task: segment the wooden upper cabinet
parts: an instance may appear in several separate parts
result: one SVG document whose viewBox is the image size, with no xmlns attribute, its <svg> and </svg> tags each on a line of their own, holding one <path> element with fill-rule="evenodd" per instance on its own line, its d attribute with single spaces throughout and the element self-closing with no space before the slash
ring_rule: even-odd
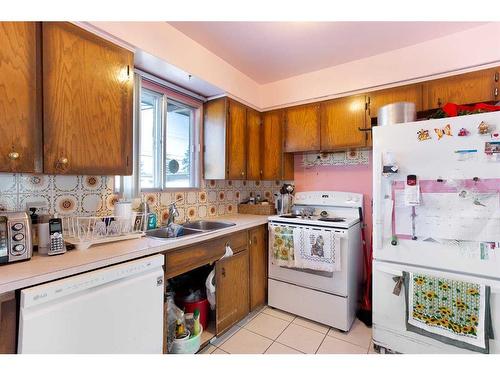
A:
<svg viewBox="0 0 500 375">
<path fill-rule="evenodd" d="M 494 68 L 467 73 L 436 80 L 430 81 L 423 83 L 423 110 L 439 108 L 449 102 L 459 104 L 470 104 L 474 103 L 498 100 L 499 80 L 500 68 Z"/>
<path fill-rule="evenodd" d="M 210 100 L 204 104 L 204 179 L 246 179 L 247 157 L 247 149 L 248 145 L 247 132 L 247 107 L 240 103 L 226 97 Z"/>
<path fill-rule="evenodd" d="M 262 180 L 280 180 L 283 176 L 283 110 L 276 110 L 263 113 L 262 137 L 263 141 L 262 148 Z"/>
<path fill-rule="evenodd" d="M 320 105 L 317 103 L 298 106 L 285 109 L 285 139 L 284 152 L 317 151 L 320 149 Z"/>
<path fill-rule="evenodd" d="M 422 84 L 414 84 L 387 89 L 368 93 L 367 95 L 368 109 L 368 116 L 374 118 L 378 116 L 378 112 L 380 108 L 391 103 L 402 102 L 408 102 L 415 103 L 416 111 L 422 111 Z"/>
<path fill-rule="evenodd" d="M 246 165 L 247 173 L 247 179 L 252 180 L 261 180 L 261 146 L 262 142 L 261 131 L 262 121 L 260 113 L 254 109 L 247 108 L 247 140 L 248 138 L 247 147 L 247 161 Z"/>
<path fill-rule="evenodd" d="M 366 113 L 366 99 L 364 95 L 335 99 L 321 103 L 321 151 L 327 151 L 338 150 L 361 147 L 367 147 L 367 132 L 358 130 L 367 128 Z"/>
<path fill-rule="evenodd" d="M 248 250 L 244 250 L 230 257 L 228 257 L 216 262 L 216 283 L 217 287 L 216 298 L 216 331 L 218 335 L 225 331 L 249 313 L 249 261 Z"/>
<path fill-rule="evenodd" d="M 246 158 L 247 154 L 246 115 L 246 106 L 228 98 L 227 139 L 227 179 L 246 179 Z"/>
<path fill-rule="evenodd" d="M 69 23 L 49 22 L 42 25 L 43 53 L 44 161 L 44 172 L 58 174 L 83 174 L 128 175 L 132 173 L 133 128 L 132 121 L 133 99 L 133 53 Z"/>
<path fill-rule="evenodd" d="M 41 80 L 39 46 L 40 23 L 31 22 L 0 22 L 0 132 L 2 139 L 0 143 L 0 172 L 17 172 L 38 173 L 42 172 L 42 132 L 41 109 Z"/>
<path fill-rule="evenodd" d="M 253 229 L 249 230 L 249 238 L 250 288 L 250 310 L 252 310 L 267 303 L 268 262 L 267 230 L 267 226 L 260 226 Z"/>
</svg>

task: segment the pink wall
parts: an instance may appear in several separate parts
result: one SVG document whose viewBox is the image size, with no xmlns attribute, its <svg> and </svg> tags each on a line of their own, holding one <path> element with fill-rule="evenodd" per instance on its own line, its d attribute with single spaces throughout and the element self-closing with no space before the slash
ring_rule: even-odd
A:
<svg viewBox="0 0 500 375">
<path fill-rule="evenodd" d="M 294 179 L 296 191 L 319 190 L 332 190 L 362 193 L 364 197 L 364 215 L 367 226 L 365 230 L 365 237 L 369 247 L 371 243 L 372 223 L 372 161 L 370 156 L 370 163 L 366 165 L 340 166 L 319 166 L 306 169 L 302 163 L 302 155 L 295 155 Z"/>
</svg>

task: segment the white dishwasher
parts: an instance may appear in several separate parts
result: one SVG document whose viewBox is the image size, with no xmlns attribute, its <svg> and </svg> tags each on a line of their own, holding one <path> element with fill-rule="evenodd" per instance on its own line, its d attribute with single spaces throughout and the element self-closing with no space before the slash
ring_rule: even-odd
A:
<svg viewBox="0 0 500 375">
<path fill-rule="evenodd" d="M 163 315 L 164 275 L 163 271 L 164 257 L 159 254 L 113 266 L 29 288 L 21 291 L 19 327 L 18 353 L 62 354 L 99 353 L 162 353 L 163 333 Z"/>
</svg>

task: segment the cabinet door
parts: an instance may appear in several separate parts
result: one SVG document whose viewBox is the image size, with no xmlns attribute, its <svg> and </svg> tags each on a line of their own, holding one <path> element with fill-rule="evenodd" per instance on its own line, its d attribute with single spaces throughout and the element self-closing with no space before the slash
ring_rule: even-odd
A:
<svg viewBox="0 0 500 375">
<path fill-rule="evenodd" d="M 41 97 L 41 80 L 39 54 L 39 24 L 34 22 L 0 22 L 0 132 L 2 139 L 0 143 L 0 172 L 42 172 L 42 158 L 41 154 L 42 144 Z"/>
<path fill-rule="evenodd" d="M 228 179 L 246 179 L 247 132 L 246 131 L 246 107 L 242 104 L 232 100 L 229 100 L 229 112 L 227 126 L 227 159 L 228 157 L 227 176 Z"/>
<path fill-rule="evenodd" d="M 204 140 L 203 144 L 204 152 L 204 179 L 225 179 L 227 170 L 226 141 L 227 143 L 226 129 L 227 109 L 227 98 L 218 98 L 208 101 L 203 105 L 204 119 L 204 127 L 203 132 Z"/>
<path fill-rule="evenodd" d="M 423 85 L 423 98 L 424 110 L 439 108 L 449 102 L 459 104 L 469 104 L 488 101 L 493 101 L 498 99 L 498 78 L 499 68 L 478 71 L 426 82 Z"/>
<path fill-rule="evenodd" d="M 244 250 L 230 257 L 222 259 L 216 263 L 216 333 L 219 334 L 225 331 L 235 324 L 249 313 L 249 263 L 248 250 Z"/>
<path fill-rule="evenodd" d="M 247 149 L 247 180 L 261 180 L 261 145 L 262 141 L 261 132 L 261 117 L 260 113 L 247 107 L 247 136 L 248 140 Z"/>
<path fill-rule="evenodd" d="M 133 53 L 69 23 L 50 22 L 43 24 L 42 32 L 43 42 L 44 169 L 44 173 L 73 174 L 128 175 L 132 173 L 132 133 Z"/>
<path fill-rule="evenodd" d="M 288 108 L 285 111 L 285 141 L 284 152 L 318 151 L 320 147 L 320 107 L 318 103 Z"/>
<path fill-rule="evenodd" d="M 282 178 L 283 170 L 283 110 L 277 110 L 263 113 L 263 117 L 262 136 L 263 140 L 262 163 L 262 180 L 278 180 Z"/>
<path fill-rule="evenodd" d="M 353 96 L 336 99 L 321 103 L 321 151 L 332 151 L 367 146 L 367 132 L 360 131 L 359 128 L 365 128 L 367 123 L 366 121 L 365 96 Z"/>
<path fill-rule="evenodd" d="M 253 310 L 258 307 L 266 304 L 267 300 L 268 255 L 267 232 L 266 226 L 261 226 L 249 231 L 249 246 L 250 268 L 250 310 Z"/>
<path fill-rule="evenodd" d="M 0 294 L 0 354 L 16 354 L 16 349 L 17 326 L 16 319 L 16 300 L 14 292 L 7 292 L 9 293 Z"/>
</svg>

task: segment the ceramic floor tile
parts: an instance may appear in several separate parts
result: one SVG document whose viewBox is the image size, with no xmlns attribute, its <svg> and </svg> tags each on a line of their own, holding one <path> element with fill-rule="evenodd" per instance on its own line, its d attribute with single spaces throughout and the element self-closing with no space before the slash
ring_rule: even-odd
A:
<svg viewBox="0 0 500 375">
<path fill-rule="evenodd" d="M 339 339 L 333 338 L 335 337 L 326 336 L 324 340 L 318 350 L 317 354 L 367 354 L 367 349 Z"/>
<path fill-rule="evenodd" d="M 265 352 L 269 348 L 273 341 L 243 328 L 236 333 L 227 340 L 220 348 L 225 351 L 232 354 L 260 354 Z"/>
<path fill-rule="evenodd" d="M 369 346 L 367 354 L 380 354 L 378 353 L 374 350 L 373 344 L 372 340 L 369 345 Z"/>
<path fill-rule="evenodd" d="M 211 354 L 230 354 L 228 353 L 223 350 L 219 348 L 215 349 Z"/>
<path fill-rule="evenodd" d="M 216 346 L 209 344 L 198 353 L 199 354 L 210 354 L 216 350 L 217 348 Z"/>
<path fill-rule="evenodd" d="M 304 354 L 304 353 L 284 345 L 277 342 L 274 342 L 267 350 L 264 354 Z"/>
<path fill-rule="evenodd" d="M 325 325 L 300 317 L 296 317 L 293 321 L 293 323 L 319 332 L 320 333 L 325 334 L 329 331 L 329 327 Z"/>
<path fill-rule="evenodd" d="M 245 326 L 245 328 L 253 332 L 261 335 L 273 340 L 277 338 L 290 323 L 282 319 L 277 318 L 271 315 L 265 314 L 259 314 L 258 316 L 248 322 Z"/>
<path fill-rule="evenodd" d="M 219 347 L 225 342 L 233 335 L 241 329 L 241 327 L 237 325 L 234 325 L 234 326 L 211 342 L 211 344 L 216 346 Z"/>
<path fill-rule="evenodd" d="M 295 315 L 285 312 L 284 311 L 267 306 L 263 311 L 262 309 L 262 313 L 274 316 L 275 317 L 291 322 L 295 317 Z"/>
<path fill-rule="evenodd" d="M 349 332 L 345 333 L 333 328 L 328 332 L 328 336 L 334 337 L 357 345 L 362 347 L 367 348 L 371 341 L 372 333 L 371 328 L 367 327 L 364 323 L 356 319 L 353 324 Z"/>
<path fill-rule="evenodd" d="M 318 348 L 326 335 L 313 330 L 291 323 L 278 338 L 276 341 L 298 350 L 302 352 L 311 354 L 315 353 Z"/>
<path fill-rule="evenodd" d="M 257 316 L 259 315 L 260 311 L 262 311 L 262 307 L 261 309 L 256 310 L 247 315 L 247 316 L 240 321 L 236 323 L 238 326 L 242 327 L 244 326 L 253 319 Z"/>
</svg>

